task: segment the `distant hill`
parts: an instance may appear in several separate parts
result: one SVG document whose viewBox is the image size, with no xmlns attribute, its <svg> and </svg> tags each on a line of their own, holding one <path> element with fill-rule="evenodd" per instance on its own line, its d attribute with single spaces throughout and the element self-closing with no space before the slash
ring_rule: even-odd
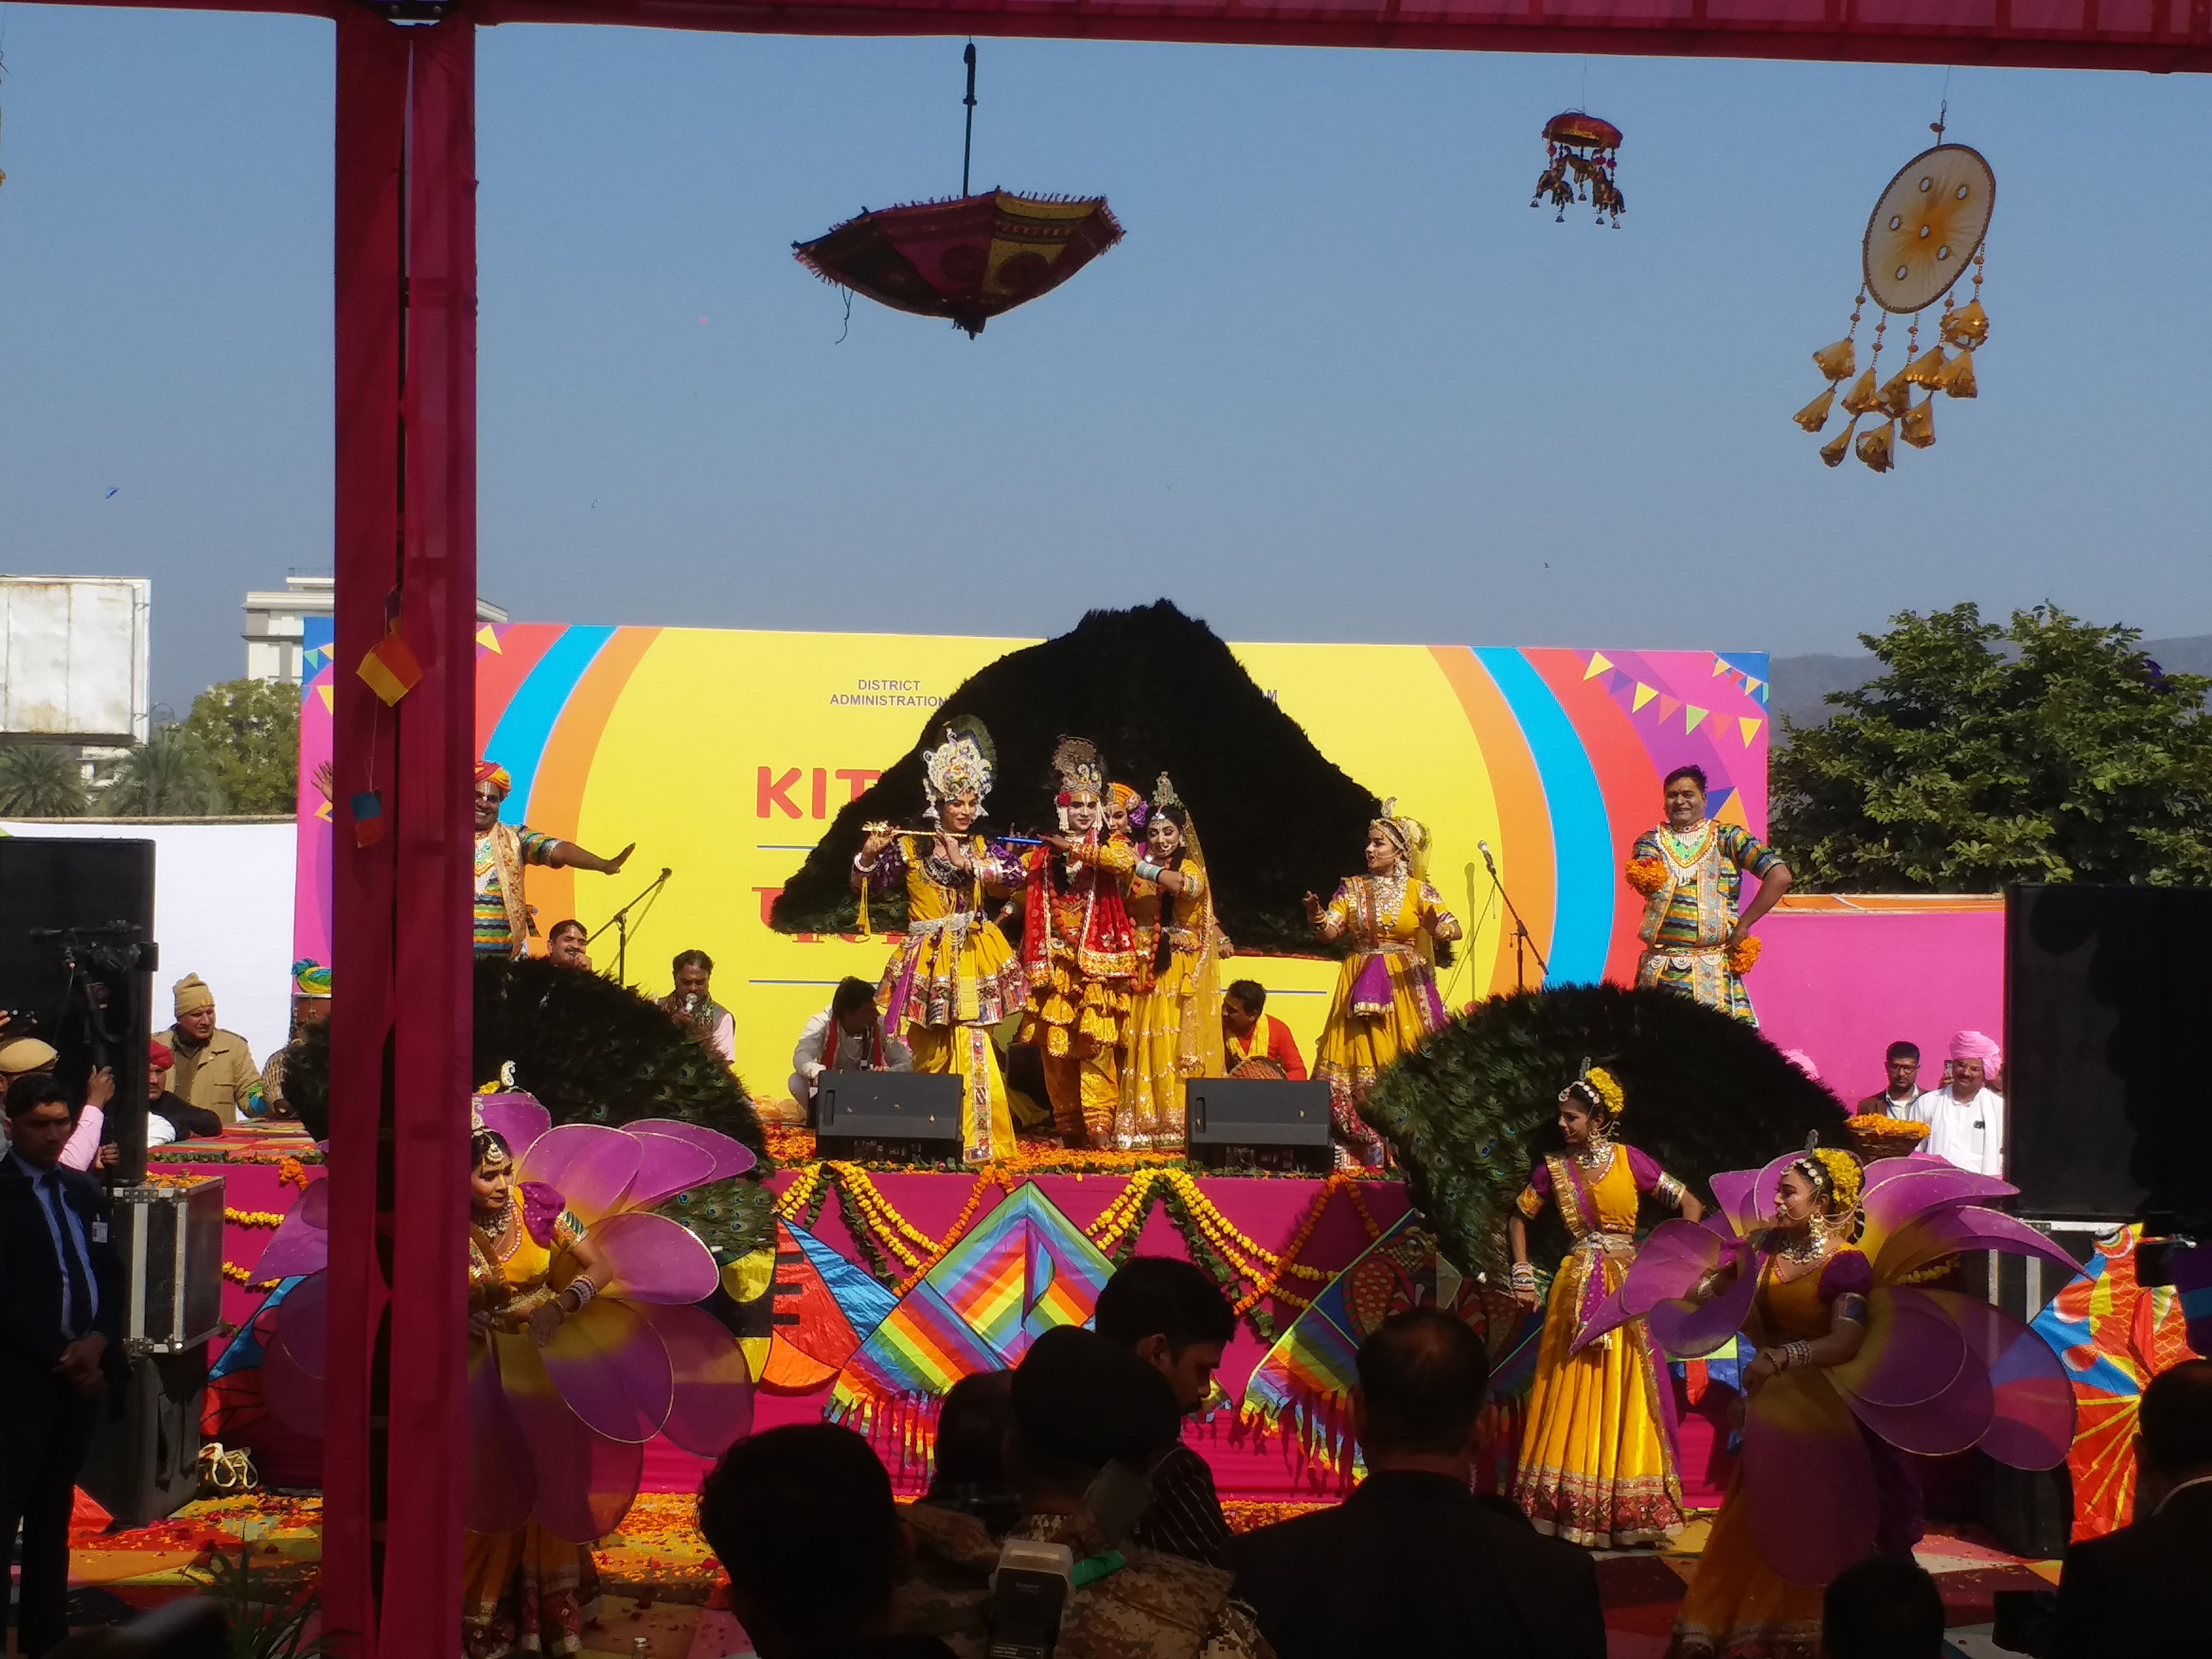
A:
<svg viewBox="0 0 2212 1659">
<path fill-rule="evenodd" d="M 1852 690 L 1877 677 L 1881 665 L 1870 655 L 1808 654 L 1770 659 L 1770 710 L 1778 717 L 1786 714 L 1800 726 L 1822 723 L 1833 710 L 1824 701 L 1828 694 Z M 2172 672 L 2212 675 L 2212 635 L 2145 641 L 2142 648 L 2164 668 Z"/>
</svg>

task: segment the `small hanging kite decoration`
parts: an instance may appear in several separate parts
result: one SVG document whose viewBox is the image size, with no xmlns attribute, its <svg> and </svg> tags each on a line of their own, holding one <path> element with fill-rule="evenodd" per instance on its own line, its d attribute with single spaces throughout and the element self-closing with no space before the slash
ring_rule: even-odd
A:
<svg viewBox="0 0 2212 1659">
<path fill-rule="evenodd" d="M 1792 418 L 1808 433 L 1822 430 L 1843 383 L 1857 376 L 1840 400 L 1850 423 L 1819 451 L 1827 466 L 1838 465 L 1855 444 L 1858 459 L 1877 473 L 1893 470 L 1896 440 L 1922 450 L 1934 444 L 1933 402 L 1936 392 L 1963 400 L 1977 396 L 1973 354 L 1986 340 L 1990 322 L 1980 301 L 1985 237 L 1994 204 L 1994 175 L 1987 161 L 1971 147 L 1942 143 L 1943 121 L 1930 125 L 1940 142 L 1910 161 L 1890 180 L 1870 216 L 1863 244 L 1863 282 L 1846 336 L 1813 355 L 1829 387 Z M 1885 382 L 1877 375 L 1888 314 L 1911 315 L 1903 365 Z M 1868 298 L 1881 309 L 1867 368 L 1858 371 L 1854 336 Z M 1922 312 L 1940 299 L 1944 303 L 1936 343 L 1923 356 L 1917 346 Z M 1958 307 L 1951 292 L 1972 264 L 1970 301 Z M 1880 422 L 1860 433 L 1859 422 L 1870 417 Z M 1917 404 L 1911 399 L 1916 388 L 1925 394 Z"/>
<path fill-rule="evenodd" d="M 1620 131 L 1608 122 L 1581 112 L 1567 112 L 1552 118 L 1542 131 L 1547 147 L 1547 166 L 1538 179 L 1532 209 L 1547 200 L 1558 209 L 1554 222 L 1564 222 L 1565 207 L 1582 200 L 1594 204 L 1596 222 L 1603 224 L 1608 216 L 1616 229 L 1626 204 L 1616 184 L 1617 151 L 1624 138 Z"/>
<path fill-rule="evenodd" d="M 898 311 L 948 319 L 974 337 L 988 319 L 1058 286 L 1121 238 L 1122 232 L 1103 198 L 1035 198 L 995 191 L 951 200 L 917 204 L 862 214 L 811 241 L 794 245 L 797 259 L 818 276 Z"/>
</svg>

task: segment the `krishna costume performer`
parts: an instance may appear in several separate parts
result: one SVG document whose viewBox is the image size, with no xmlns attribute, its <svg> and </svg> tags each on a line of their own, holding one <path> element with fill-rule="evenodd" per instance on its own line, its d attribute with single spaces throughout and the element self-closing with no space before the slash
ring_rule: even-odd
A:
<svg viewBox="0 0 2212 1659">
<path fill-rule="evenodd" d="M 1706 778 L 1701 769 L 1684 766 L 1665 781 L 1668 820 L 1636 839 L 1626 872 L 1626 879 L 1644 897 L 1646 909 L 1638 933 L 1644 945 L 1635 983 L 1680 994 L 1755 1027 L 1759 1024 L 1742 981 L 1756 960 L 1761 943 L 1744 931 L 1790 889 L 1790 869 L 1779 855 L 1741 827 L 1717 823 L 1705 815 Z M 1741 908 L 1741 883 L 1747 871 L 1761 884 L 1750 908 Z"/>
<path fill-rule="evenodd" d="M 1063 835 L 1025 855 L 1024 959 L 1029 1000 L 1018 1041 L 1038 1047 L 1056 1127 L 1070 1145 L 1103 1147 L 1110 1144 L 1121 1097 L 1119 1059 L 1125 1044 L 1137 953 L 1121 895 L 1121 881 L 1135 868 L 1135 854 L 1126 842 L 1100 839 L 1099 818 L 1105 771 L 1096 747 L 1084 739 L 1062 737 L 1052 763 L 1061 781 L 1055 802 Z"/>
<path fill-rule="evenodd" d="M 1588 1066 L 1558 1098 L 1587 1115 L 1588 1141 L 1537 1165 L 1510 1220 L 1512 1289 L 1533 1306 L 1536 1279 L 1526 1250 L 1526 1223 L 1555 1205 L 1574 1244 L 1553 1279 L 1528 1407 L 1514 1498 L 1539 1530 L 1588 1547 L 1614 1548 L 1661 1542 L 1682 1528 L 1680 1480 L 1671 1410 L 1671 1382 L 1641 1322 L 1633 1322 L 1578 1352 L 1571 1352 L 1589 1314 L 1621 1285 L 1633 1260 L 1639 1197 L 1647 1194 L 1696 1218 L 1702 1212 L 1680 1182 L 1642 1152 L 1609 1138 L 1626 1109 L 1623 1091 L 1608 1072 Z"/>
<path fill-rule="evenodd" d="M 1723 1172 L 1711 1179 L 1719 1210 L 1702 1225 L 1674 1219 L 1655 1230 L 1619 1291 L 1607 1298 L 1576 1345 L 1581 1350 L 1632 1318 L 1644 1316 L 1656 1346 L 1673 1358 L 1702 1358 L 1742 1329 L 1759 1350 L 1742 1376 L 1742 1455 L 1682 1604 L 1670 1653 L 1688 1659 L 1812 1659 L 1818 1648 L 1823 1588 L 1869 1552 L 1906 1556 L 1919 1534 L 1917 1490 L 1903 1453 L 1942 1456 L 1977 1447 L 2002 1463 L 2047 1469 L 2063 1461 L 2075 1431 L 2073 1393 L 2058 1356 L 2019 1319 L 1980 1300 L 1927 1286 L 1959 1253 L 2002 1249 L 2066 1266 L 2072 1259 L 2025 1224 L 1971 1200 L 2014 1194 L 2010 1186 L 1920 1155 L 1860 1164 L 1838 1149 L 1809 1147 L 1754 1171 Z"/>
<path fill-rule="evenodd" d="M 1313 893 L 1304 895 L 1309 919 L 1323 942 L 1349 934 L 1352 941 L 1316 1048 L 1313 1077 L 1329 1085 L 1338 1166 L 1348 1169 L 1383 1167 L 1386 1154 L 1382 1139 L 1361 1117 L 1360 1108 L 1378 1073 L 1444 1026 L 1448 1018 L 1436 983 L 1433 942 L 1458 939 L 1461 927 L 1425 878 L 1431 836 L 1418 819 L 1396 813 L 1394 798 L 1371 823 L 1366 848 L 1368 873 L 1345 878 L 1325 909 Z"/>
<path fill-rule="evenodd" d="M 1127 882 L 1127 907 L 1134 937 L 1136 969 L 1113 1144 L 1120 1150 L 1177 1150 L 1185 1145 L 1184 1083 L 1190 1078 L 1222 1076 L 1224 1071 L 1215 920 L 1211 890 L 1195 827 L 1165 773 L 1160 774 L 1146 823 L 1146 843 Z"/>
<path fill-rule="evenodd" d="M 911 1050 L 915 1072 L 962 1077 L 963 1160 L 975 1165 L 1010 1156 L 1016 1149 L 1015 1133 L 993 1030 L 1024 1004 L 1026 983 L 1021 962 L 986 908 L 986 898 L 1002 898 L 1020 888 L 1024 877 L 1019 863 L 994 856 L 983 836 L 969 833 L 993 787 L 996 755 L 983 724 L 969 718 L 947 727 L 944 744 L 922 754 L 927 816 L 938 828 L 935 836 L 904 835 L 873 824 L 854 863 L 853 885 L 860 896 L 860 927 L 866 933 L 868 890 L 903 872 L 907 901 L 906 929 L 882 976 L 876 1000 L 887 1030 L 902 1036 Z"/>
</svg>

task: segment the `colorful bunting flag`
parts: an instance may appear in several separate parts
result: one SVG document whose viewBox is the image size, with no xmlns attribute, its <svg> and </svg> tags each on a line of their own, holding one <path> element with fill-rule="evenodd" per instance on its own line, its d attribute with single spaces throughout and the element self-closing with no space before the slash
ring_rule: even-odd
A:
<svg viewBox="0 0 2212 1659">
<path fill-rule="evenodd" d="M 1709 714 L 1710 710 L 1690 705 L 1686 709 L 1685 729 L 1686 732 L 1693 732 Z"/>
<path fill-rule="evenodd" d="M 1763 725 L 1763 720 L 1757 717 L 1739 717 L 1738 721 L 1743 745 L 1747 748 Z"/>
<path fill-rule="evenodd" d="M 1593 652 L 1584 676 L 1585 680 L 1595 678 L 1611 670 L 1613 665 L 1602 653 Z"/>
<path fill-rule="evenodd" d="M 398 703 L 420 682 L 423 670 L 401 634 L 396 630 L 390 632 L 365 655 L 356 672 L 379 698 L 388 706 Z"/>
</svg>

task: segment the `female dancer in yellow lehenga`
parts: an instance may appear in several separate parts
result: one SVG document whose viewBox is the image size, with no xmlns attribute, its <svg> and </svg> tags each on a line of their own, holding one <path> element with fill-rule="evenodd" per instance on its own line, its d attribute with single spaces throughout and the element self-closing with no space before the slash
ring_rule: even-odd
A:
<svg viewBox="0 0 2212 1659">
<path fill-rule="evenodd" d="M 1192 1077 L 1220 1077 L 1224 1072 L 1213 907 L 1196 830 L 1165 773 L 1159 775 L 1146 829 L 1146 846 L 1127 884 L 1127 905 L 1135 938 L 1139 971 L 1128 1025 L 1129 1052 L 1122 1073 L 1114 1143 L 1121 1150 L 1180 1149 L 1184 1143 L 1183 1083 Z"/>
<path fill-rule="evenodd" d="M 1322 940 L 1334 941 L 1349 932 L 1354 948 L 1346 958 L 1316 1048 L 1313 1077 L 1329 1085 L 1339 1168 L 1382 1168 L 1385 1151 L 1380 1136 L 1361 1119 L 1359 1108 L 1378 1073 L 1445 1025 L 1447 1016 L 1435 981 L 1433 942 L 1459 939 L 1461 928 L 1425 877 L 1431 841 L 1425 825 L 1395 811 L 1394 799 L 1371 824 L 1365 848 L 1367 874 L 1346 878 L 1325 908 L 1311 891 L 1303 896 L 1308 916 Z"/>
<path fill-rule="evenodd" d="M 865 897 L 869 884 L 903 867 L 908 902 L 906 933 L 883 974 L 877 1000 L 886 1025 L 909 1044 L 915 1073 L 954 1074 L 963 1078 L 963 1140 L 964 1162 L 975 1165 L 1011 1156 L 1017 1148 L 1007 1092 L 991 1032 L 1026 999 L 1026 981 L 1021 962 L 985 910 L 986 899 L 1018 890 L 1024 878 L 1017 864 L 992 858 L 984 838 L 970 833 L 993 783 L 993 758 L 988 734 L 971 719 L 947 730 L 944 744 L 923 754 L 927 813 L 939 825 L 934 836 L 902 834 L 872 825 L 854 864 L 853 887 Z"/>
<path fill-rule="evenodd" d="M 1526 1307 L 1538 1305 L 1534 1273 L 1528 1254 L 1527 1223 L 1555 1204 L 1574 1243 L 1552 1281 L 1513 1497 L 1539 1530 L 1580 1545 L 1607 1549 L 1662 1541 L 1683 1524 L 1677 1453 L 1660 1390 L 1671 1385 L 1640 1319 L 1617 1328 L 1577 1353 L 1569 1353 L 1591 1310 L 1620 1285 L 1635 1256 L 1634 1237 L 1640 1194 L 1651 1193 L 1694 1222 L 1703 1217 L 1700 1202 L 1647 1155 L 1609 1138 L 1626 1106 L 1622 1090 L 1607 1070 L 1585 1065 L 1582 1076 L 1559 1093 L 1559 1121 L 1568 1148 L 1535 1168 L 1508 1224 L 1513 1291 Z"/>
<path fill-rule="evenodd" d="M 564 1207 L 551 1216 L 525 1212 L 551 1189 L 532 1187 L 527 1195 L 515 1180 L 516 1164 L 502 1135 L 478 1127 L 471 1141 L 471 1218 L 469 1292 L 471 1377 L 491 1363 L 487 1352 L 497 1337 L 528 1337 L 542 1348 L 569 1315 L 580 1310 L 608 1274 L 581 1224 Z M 600 1589 L 589 1547 L 556 1536 L 534 1518 L 514 1530 L 495 1533 L 465 1532 L 463 1648 L 467 1659 L 489 1659 L 512 1653 L 573 1655 L 582 1651 L 581 1629 L 594 1615 Z"/>
</svg>

